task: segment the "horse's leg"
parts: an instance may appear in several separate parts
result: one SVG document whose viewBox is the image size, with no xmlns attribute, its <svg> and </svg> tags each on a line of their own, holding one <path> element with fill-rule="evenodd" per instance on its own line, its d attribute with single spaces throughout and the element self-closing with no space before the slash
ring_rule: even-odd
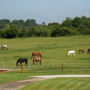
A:
<svg viewBox="0 0 90 90">
<path fill-rule="evenodd" d="M 25 67 L 27 64 L 25 60 L 25 62 Z"/>
<path fill-rule="evenodd" d="M 34 61 L 33 59 L 33 63 L 34 65 Z"/>
<path fill-rule="evenodd" d="M 27 65 L 27 61 L 25 61 L 25 67 Z"/>
<path fill-rule="evenodd" d="M 18 60 L 16 63 L 16 66 L 18 66 Z"/>
<path fill-rule="evenodd" d="M 28 66 L 28 61 L 26 63 Z"/>
</svg>

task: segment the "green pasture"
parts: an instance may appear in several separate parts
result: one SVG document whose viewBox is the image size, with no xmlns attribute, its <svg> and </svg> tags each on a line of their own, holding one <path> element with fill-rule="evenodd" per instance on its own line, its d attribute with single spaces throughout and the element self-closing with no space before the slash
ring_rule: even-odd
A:
<svg viewBox="0 0 90 90">
<path fill-rule="evenodd" d="M 29 61 L 29 66 L 24 66 L 24 63 L 23 66 L 23 70 L 29 70 L 31 72 L 35 72 L 39 73 L 41 72 L 46 73 L 50 73 L 50 72 L 54 74 L 58 73 L 61 74 L 68 73 L 72 74 L 79 73 L 86 73 L 86 74 L 90 73 L 90 54 L 87 54 L 88 47 L 89 49 L 90 47 L 90 36 L 69 36 L 67 37 L 38 37 L 24 38 L 6 39 L 0 39 L 0 46 L 4 44 L 7 44 L 8 46 L 8 50 L 0 50 L 0 68 L 7 68 L 16 69 L 20 68 L 20 66 L 16 67 L 16 62 L 19 57 L 27 57 Z M 39 63 L 35 65 L 32 64 L 32 58 L 31 60 L 32 52 L 41 52 L 42 56 L 42 65 L 39 65 Z M 69 50 L 75 50 L 76 52 L 75 58 L 74 56 L 67 56 L 68 49 Z M 80 49 L 82 49 L 86 52 L 83 54 L 78 54 L 78 50 Z"/>
<path fill-rule="evenodd" d="M 54 79 L 50 79 L 37 82 L 31 84 L 19 90 L 90 90 L 90 78 L 56 78 Z"/>
<path fill-rule="evenodd" d="M 53 74 L 51 75 L 58 74 L 90 74 L 90 54 L 87 54 L 88 47 L 89 49 L 90 47 L 90 36 L 70 36 L 68 37 L 52 37 L 54 38 L 48 37 L 38 37 L 24 38 L 6 39 L 0 39 L 0 46 L 4 44 L 7 44 L 8 46 L 8 50 L 1 50 L 0 48 L 0 69 L 16 69 L 20 69 L 20 66 L 16 67 L 16 62 L 19 57 L 27 57 L 29 61 L 29 66 L 24 66 L 24 63 L 23 65 L 23 69 L 22 73 L 20 70 L 18 71 L 14 71 L 3 74 L 0 73 L 0 84 L 7 82 L 24 79 L 29 79 L 30 77 L 28 76 L 37 75 L 48 75 Z M 42 56 L 42 65 L 39 65 L 39 63 L 35 65 L 32 64 L 32 58 L 31 60 L 32 52 L 41 52 Z M 75 50 L 76 52 L 76 56 L 74 57 L 75 56 L 68 57 L 67 54 L 68 50 Z M 78 54 L 78 50 L 81 49 L 85 50 L 85 53 L 83 54 Z M 63 80 L 62 78 L 61 82 Z"/>
</svg>

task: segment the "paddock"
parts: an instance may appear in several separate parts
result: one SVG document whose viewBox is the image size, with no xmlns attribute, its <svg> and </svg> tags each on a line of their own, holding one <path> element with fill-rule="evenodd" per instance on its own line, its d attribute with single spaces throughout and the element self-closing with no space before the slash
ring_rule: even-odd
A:
<svg viewBox="0 0 90 90">
<path fill-rule="evenodd" d="M 30 69 L 27 65 L 26 67 L 24 62 L 23 65 L 23 69 L 27 71 L 30 71 L 30 73 L 37 73 L 35 72 L 42 73 L 55 73 L 62 74 L 62 72 L 65 73 L 75 73 L 73 74 L 80 73 L 78 74 L 84 73 L 82 74 L 88 73 L 89 75 L 90 71 L 90 62 L 89 64 L 90 58 L 88 53 L 87 55 L 87 50 L 88 50 L 90 45 L 89 44 L 90 38 L 89 38 L 90 36 L 75 36 L 71 37 L 72 36 L 68 37 L 63 37 L 49 38 L 51 37 L 43 38 L 44 37 L 37 38 L 31 37 L 33 38 L 20 38 L 10 39 L 4 40 L 6 39 L 0 39 L 0 45 L 1 45 L 6 42 L 9 47 L 9 49 L 7 50 L 0 50 L 0 68 L 3 69 L 3 68 L 8 69 L 19 69 L 19 71 L 21 67 L 19 65 L 17 68 L 16 63 L 16 62 L 19 57 L 27 57 L 29 61 Z M 33 65 L 33 60 L 31 59 L 32 55 L 32 52 L 39 52 L 41 53 L 43 57 L 42 58 L 42 65 L 38 64 Z M 76 51 L 75 56 L 68 57 L 67 54 L 68 50 L 72 50 L 74 49 Z M 78 54 L 78 50 L 81 49 L 85 50 L 85 54 Z M 72 43 L 71 41 L 72 39 Z"/>
</svg>

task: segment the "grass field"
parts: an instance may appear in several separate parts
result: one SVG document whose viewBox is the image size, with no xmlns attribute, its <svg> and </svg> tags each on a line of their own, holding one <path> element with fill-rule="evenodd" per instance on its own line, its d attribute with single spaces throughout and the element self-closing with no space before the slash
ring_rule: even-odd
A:
<svg viewBox="0 0 90 90">
<path fill-rule="evenodd" d="M 18 68 L 20 67 L 16 67 L 16 62 L 19 57 L 27 57 L 29 60 L 30 70 L 33 71 L 41 71 L 54 72 L 55 70 L 55 73 L 61 71 L 62 64 L 62 62 L 64 66 L 64 70 L 69 69 L 71 73 L 74 70 L 72 69 L 78 68 L 77 70 L 78 72 L 78 69 L 82 69 L 86 72 L 89 72 L 85 70 L 90 70 L 90 55 L 88 54 L 87 53 L 88 48 L 90 48 L 90 36 L 71 36 L 69 37 L 58 37 L 54 38 L 48 37 L 42 37 L 36 38 L 38 37 L 28 38 L 24 38 L 8 39 L 0 39 L 0 45 L 7 44 L 8 46 L 8 50 L 0 50 L 0 67 L 3 68 Z M 42 56 L 42 65 L 32 65 L 32 60 L 31 58 L 32 52 L 41 52 Z M 68 50 L 74 50 L 76 51 L 76 55 L 74 58 L 73 56 L 69 57 L 67 55 Z M 85 53 L 83 54 L 78 54 L 78 50 L 81 49 L 85 50 Z M 23 68 L 27 68 L 29 67 L 25 67 Z"/>
<path fill-rule="evenodd" d="M 57 37 L 53 38 L 49 37 L 40 37 L 24 38 L 6 39 L 0 39 L 0 46 L 4 44 L 7 44 L 8 46 L 8 50 L 0 50 L 0 68 L 6 68 L 17 69 L 21 67 L 16 67 L 16 62 L 19 57 L 27 57 L 29 61 L 29 67 L 23 65 L 24 71 L 21 73 L 20 71 L 16 72 L 9 72 L 5 74 L 0 74 L 0 81 L 1 79 L 0 83 L 2 84 L 4 80 L 4 82 L 15 80 L 18 80 L 19 76 L 21 76 L 20 79 L 25 79 L 29 77 L 27 76 L 34 75 L 39 75 L 56 74 L 90 74 L 90 54 L 87 54 L 88 47 L 89 49 L 90 47 L 90 36 L 70 36 L 66 37 Z M 32 52 L 41 52 L 42 56 L 42 65 L 34 65 L 32 64 L 32 60 L 31 58 Z M 75 56 L 68 57 L 67 54 L 68 50 L 75 50 L 76 52 L 76 56 L 74 57 Z M 83 54 L 78 54 L 78 50 L 81 49 L 85 50 L 85 53 Z M 15 77 L 11 79 L 10 78 L 11 76 Z M 63 71 L 62 68 L 62 63 L 63 65 Z"/>
<path fill-rule="evenodd" d="M 34 83 L 31 84 L 19 90 L 90 90 L 90 85 L 89 81 L 90 83 L 90 78 L 57 78 L 53 79 L 50 79 L 41 81 Z"/>
</svg>

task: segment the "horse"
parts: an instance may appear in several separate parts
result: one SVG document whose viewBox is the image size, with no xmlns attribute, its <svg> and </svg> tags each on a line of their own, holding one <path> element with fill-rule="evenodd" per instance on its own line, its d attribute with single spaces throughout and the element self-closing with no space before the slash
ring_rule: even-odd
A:
<svg viewBox="0 0 90 90">
<path fill-rule="evenodd" d="M 78 54 L 84 53 L 84 50 L 78 50 Z"/>
<path fill-rule="evenodd" d="M 25 62 L 25 65 L 28 65 L 28 59 L 26 58 L 19 58 L 16 63 L 16 65 L 17 67 L 19 62 L 20 64 L 20 65 Z"/>
<path fill-rule="evenodd" d="M 1 48 L 2 50 L 6 50 L 4 49 L 8 50 L 8 46 L 6 45 L 2 45 Z"/>
<path fill-rule="evenodd" d="M 33 51 L 32 56 L 38 56 L 42 57 L 40 52 L 34 52 Z"/>
<path fill-rule="evenodd" d="M 75 57 L 75 50 L 72 50 L 68 51 L 68 56 L 74 55 Z"/>
<path fill-rule="evenodd" d="M 40 62 L 40 66 L 41 64 L 42 56 L 40 52 L 33 52 L 32 55 L 33 60 L 33 64 L 35 64 L 35 62 Z"/>
<path fill-rule="evenodd" d="M 87 53 L 90 54 L 90 49 L 88 49 Z"/>
<path fill-rule="evenodd" d="M 34 58 L 33 59 L 33 63 L 34 65 L 36 61 L 37 64 L 39 61 L 41 66 L 41 57 L 36 57 Z"/>
</svg>

